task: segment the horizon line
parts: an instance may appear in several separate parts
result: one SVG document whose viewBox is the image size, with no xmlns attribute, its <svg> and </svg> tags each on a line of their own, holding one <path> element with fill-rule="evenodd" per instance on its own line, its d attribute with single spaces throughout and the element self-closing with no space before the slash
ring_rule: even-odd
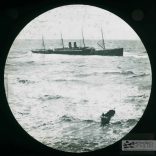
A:
<svg viewBox="0 0 156 156">
<path fill-rule="evenodd" d="M 14 40 L 42 40 L 42 38 L 17 38 Z M 115 39 L 111 38 L 109 39 L 105 39 L 105 41 L 108 40 L 137 40 L 143 42 L 141 40 L 136 38 L 137 39 L 121 39 L 113 38 Z M 56 39 L 52 38 L 47 38 L 45 39 L 44 37 L 44 40 L 62 40 L 60 38 L 54 38 Z M 63 40 L 82 40 L 82 37 L 81 39 L 79 38 L 74 38 L 72 39 L 68 38 L 70 39 L 64 38 Z M 103 39 L 84 39 L 87 40 L 99 40 L 99 41 Z"/>
</svg>

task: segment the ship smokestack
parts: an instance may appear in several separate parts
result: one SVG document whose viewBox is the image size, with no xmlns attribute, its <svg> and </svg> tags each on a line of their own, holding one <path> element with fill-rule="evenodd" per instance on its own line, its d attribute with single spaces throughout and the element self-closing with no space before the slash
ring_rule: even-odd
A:
<svg viewBox="0 0 156 156">
<path fill-rule="evenodd" d="M 75 41 L 74 44 L 74 48 L 77 48 L 77 45 Z"/>
<path fill-rule="evenodd" d="M 70 41 L 69 44 L 69 48 L 72 48 L 72 45 Z"/>
</svg>

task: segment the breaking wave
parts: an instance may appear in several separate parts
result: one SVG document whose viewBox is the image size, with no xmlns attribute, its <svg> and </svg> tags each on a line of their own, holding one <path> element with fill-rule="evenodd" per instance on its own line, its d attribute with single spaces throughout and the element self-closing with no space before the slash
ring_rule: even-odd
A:
<svg viewBox="0 0 156 156">
<path fill-rule="evenodd" d="M 63 98 L 62 96 L 58 95 L 43 95 L 45 96 L 38 98 L 43 101 L 50 100 L 55 100 Z"/>
<path fill-rule="evenodd" d="M 76 118 L 72 116 L 66 115 L 64 115 L 59 118 L 60 122 L 65 122 L 63 121 L 70 122 L 81 122 L 87 124 L 95 123 L 100 125 L 98 126 L 101 126 L 100 116 L 99 118 L 96 122 L 96 120 L 88 119 L 82 119 Z M 118 126 L 118 125 L 120 126 L 125 125 L 130 126 L 137 123 L 138 121 L 138 119 L 124 119 L 126 120 L 114 121 L 116 122 L 109 121 L 111 122 L 103 127 L 108 126 Z"/>
<path fill-rule="evenodd" d="M 63 121 L 69 121 L 67 122 L 74 121 L 79 121 L 79 119 L 77 118 L 75 118 L 71 116 L 63 115 L 64 116 L 60 117 L 60 120 Z"/>
<path fill-rule="evenodd" d="M 143 73 L 142 74 L 130 76 L 133 78 L 140 77 L 149 76 L 151 74 Z"/>
<path fill-rule="evenodd" d="M 74 79 L 57 79 L 52 81 L 59 82 L 71 82 L 82 83 L 87 84 L 87 82 L 82 80 Z"/>
<path fill-rule="evenodd" d="M 17 80 L 19 83 L 26 84 L 32 84 L 36 82 L 34 81 L 32 81 L 30 80 L 17 78 Z"/>
<path fill-rule="evenodd" d="M 102 73 L 98 72 L 95 72 L 87 74 L 78 74 L 75 76 L 80 77 L 86 77 L 90 76 L 103 75 L 134 75 L 135 73 L 131 71 L 107 71 L 105 72 L 100 72 Z"/>
</svg>

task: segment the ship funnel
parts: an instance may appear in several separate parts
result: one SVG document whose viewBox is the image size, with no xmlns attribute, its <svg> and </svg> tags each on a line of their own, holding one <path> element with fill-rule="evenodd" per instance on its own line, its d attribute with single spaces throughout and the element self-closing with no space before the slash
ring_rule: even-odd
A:
<svg viewBox="0 0 156 156">
<path fill-rule="evenodd" d="M 69 48 L 72 48 L 72 45 L 70 41 L 69 44 Z"/>
<path fill-rule="evenodd" d="M 75 41 L 74 44 L 74 48 L 77 48 L 77 45 Z"/>
</svg>

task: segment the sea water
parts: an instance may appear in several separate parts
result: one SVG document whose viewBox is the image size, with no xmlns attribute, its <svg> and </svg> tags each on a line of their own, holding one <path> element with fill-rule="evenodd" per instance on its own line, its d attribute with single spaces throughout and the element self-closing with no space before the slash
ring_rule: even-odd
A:
<svg viewBox="0 0 156 156">
<path fill-rule="evenodd" d="M 106 41 L 106 48 L 111 48 L 124 47 L 124 57 L 114 56 L 80 56 L 53 54 L 36 54 L 31 52 L 31 49 L 41 48 L 41 40 L 15 40 L 11 48 L 6 61 L 5 72 L 5 87 L 7 99 L 12 112 L 16 119 L 26 132 L 42 143 L 55 149 L 70 152 L 87 152 L 103 148 L 116 142 L 128 133 L 137 123 L 143 114 L 149 99 L 151 87 L 151 71 L 150 62 L 146 51 L 143 45 L 140 41 L 126 40 L 110 41 Z M 111 109 L 114 109 L 116 113 L 108 125 L 101 127 L 100 124 L 100 117 L 102 113 L 105 113 Z M 53 48 L 60 47 L 61 45 L 59 40 L 46 40 L 45 42 L 46 48 Z M 86 46 L 96 47 L 97 40 L 86 40 Z M 68 46 L 68 41 L 65 41 L 65 46 Z M 81 47 L 83 46 L 81 42 L 77 41 Z"/>
</svg>

